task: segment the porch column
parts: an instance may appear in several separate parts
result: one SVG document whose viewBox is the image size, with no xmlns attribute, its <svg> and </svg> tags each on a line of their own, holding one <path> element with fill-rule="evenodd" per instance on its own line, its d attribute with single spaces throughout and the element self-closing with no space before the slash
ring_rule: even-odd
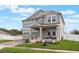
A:
<svg viewBox="0 0 79 59">
<path fill-rule="evenodd" d="M 30 29 L 30 38 L 32 34 L 32 29 Z"/>
<path fill-rule="evenodd" d="M 32 30 L 31 28 L 30 31 L 30 42 L 31 42 Z"/>
<path fill-rule="evenodd" d="M 42 39 L 42 27 L 38 28 L 40 29 L 40 39 Z"/>
</svg>

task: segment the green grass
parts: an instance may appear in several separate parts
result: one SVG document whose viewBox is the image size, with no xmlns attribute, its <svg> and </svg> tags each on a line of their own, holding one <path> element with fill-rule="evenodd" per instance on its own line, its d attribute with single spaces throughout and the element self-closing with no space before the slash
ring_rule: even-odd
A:
<svg viewBox="0 0 79 59">
<path fill-rule="evenodd" d="M 1 40 L 0 38 L 0 43 L 12 41 L 14 40 Z"/>
<path fill-rule="evenodd" d="M 67 40 L 63 40 L 58 43 L 52 44 L 50 44 L 46 45 L 48 46 L 43 46 L 43 44 L 41 43 L 36 43 L 30 44 L 26 44 L 16 45 L 20 47 L 25 47 L 38 48 L 43 48 L 54 49 L 67 50 L 72 50 L 79 51 L 79 42 L 77 41 L 71 41 Z"/>
<path fill-rule="evenodd" d="M 13 47 L 7 47 L 0 50 L 1 53 L 54 53 L 56 52 L 49 51 L 37 50 L 27 49 L 29 48 L 24 49 Z"/>
</svg>

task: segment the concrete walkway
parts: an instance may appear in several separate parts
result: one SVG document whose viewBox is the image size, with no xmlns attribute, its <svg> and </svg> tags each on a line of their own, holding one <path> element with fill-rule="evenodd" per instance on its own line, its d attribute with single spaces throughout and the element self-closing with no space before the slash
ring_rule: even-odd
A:
<svg viewBox="0 0 79 59">
<path fill-rule="evenodd" d="M 24 49 L 28 49 L 37 50 L 48 51 L 57 52 L 68 53 L 79 53 L 79 51 L 72 51 L 66 50 L 62 50 L 50 49 L 39 48 L 35 48 L 23 47 L 15 47 L 17 48 Z"/>
<path fill-rule="evenodd" d="M 0 44 L 0 49 L 4 48 L 5 47 L 13 47 L 20 44 L 23 44 L 25 42 L 18 40 L 14 41 L 7 42 L 1 43 Z"/>
</svg>

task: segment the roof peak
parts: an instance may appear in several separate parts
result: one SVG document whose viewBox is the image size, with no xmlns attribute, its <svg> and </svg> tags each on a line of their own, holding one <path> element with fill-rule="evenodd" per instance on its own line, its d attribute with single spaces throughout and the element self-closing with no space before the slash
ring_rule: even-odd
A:
<svg viewBox="0 0 79 59">
<path fill-rule="evenodd" d="M 41 9 L 36 12 L 40 11 L 49 12 L 61 13 L 61 12 L 53 10 L 45 10 Z"/>
<path fill-rule="evenodd" d="M 41 17 L 49 13 L 53 12 L 57 14 L 61 13 L 60 12 L 51 10 L 45 10 L 42 9 L 38 10 L 33 14 L 26 19 L 31 19 Z"/>
</svg>

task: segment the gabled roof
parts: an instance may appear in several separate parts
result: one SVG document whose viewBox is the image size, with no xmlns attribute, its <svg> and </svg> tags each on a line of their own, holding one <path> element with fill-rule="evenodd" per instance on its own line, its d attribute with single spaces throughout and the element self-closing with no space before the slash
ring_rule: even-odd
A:
<svg viewBox="0 0 79 59">
<path fill-rule="evenodd" d="M 31 19 L 35 19 L 39 17 L 42 17 L 47 14 L 47 12 L 43 10 L 39 10 L 32 15 L 25 20 Z"/>
<path fill-rule="evenodd" d="M 26 19 L 22 21 L 29 20 L 30 20 L 38 18 L 43 17 L 49 13 L 52 12 L 58 14 L 60 14 L 61 17 L 64 24 L 65 24 L 62 14 L 63 13 L 61 13 L 57 11 L 54 11 L 50 10 L 52 11 L 43 10 L 39 10 L 32 15 Z"/>
</svg>

